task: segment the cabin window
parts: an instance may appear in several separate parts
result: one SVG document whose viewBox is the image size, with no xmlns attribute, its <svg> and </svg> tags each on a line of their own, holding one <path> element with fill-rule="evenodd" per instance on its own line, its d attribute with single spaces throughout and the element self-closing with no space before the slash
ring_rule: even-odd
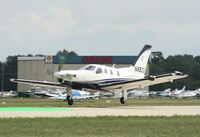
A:
<svg viewBox="0 0 200 137">
<path fill-rule="evenodd" d="M 120 76 L 119 70 L 118 72 L 117 70 L 117 75 Z"/>
<path fill-rule="evenodd" d="M 101 68 L 97 68 L 96 73 L 97 74 L 98 74 L 102 73 L 102 69 Z"/>
<path fill-rule="evenodd" d="M 107 69 L 104 69 L 104 73 L 108 74 L 107 73 Z"/>
<path fill-rule="evenodd" d="M 113 75 L 113 71 L 111 70 L 110 69 L 110 74 Z"/>
</svg>

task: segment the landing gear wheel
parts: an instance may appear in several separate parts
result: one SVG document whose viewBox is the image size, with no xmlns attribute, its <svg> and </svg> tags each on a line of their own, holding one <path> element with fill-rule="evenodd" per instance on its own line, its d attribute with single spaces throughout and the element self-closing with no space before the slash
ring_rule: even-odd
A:
<svg viewBox="0 0 200 137">
<path fill-rule="evenodd" d="M 123 96 L 122 98 L 121 96 L 120 101 L 121 102 L 119 103 L 124 104 L 126 103 Z"/>
<path fill-rule="evenodd" d="M 68 104 L 69 105 L 73 105 L 73 100 L 71 96 L 72 95 L 68 95 L 66 99 Z"/>
</svg>

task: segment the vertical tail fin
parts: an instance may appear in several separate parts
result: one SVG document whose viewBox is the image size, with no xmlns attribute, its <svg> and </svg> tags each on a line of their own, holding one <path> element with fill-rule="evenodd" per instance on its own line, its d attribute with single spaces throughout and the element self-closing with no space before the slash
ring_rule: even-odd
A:
<svg viewBox="0 0 200 137">
<path fill-rule="evenodd" d="M 144 76 L 146 71 L 147 66 L 150 54 L 151 54 L 151 47 L 153 46 L 149 45 L 145 45 L 143 49 L 141 51 L 137 58 L 136 62 L 133 64 L 134 72 L 136 75 Z"/>
</svg>

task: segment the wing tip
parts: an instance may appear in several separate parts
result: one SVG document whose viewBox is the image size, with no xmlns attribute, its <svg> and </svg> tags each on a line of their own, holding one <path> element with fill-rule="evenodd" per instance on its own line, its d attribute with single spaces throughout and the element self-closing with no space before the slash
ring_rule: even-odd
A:
<svg viewBox="0 0 200 137">
<path fill-rule="evenodd" d="M 188 75 L 179 71 L 175 71 L 175 75 L 179 76 L 183 76 L 187 77 Z"/>
<path fill-rule="evenodd" d="M 16 80 L 13 78 L 11 78 L 10 81 L 13 82 Z"/>
</svg>

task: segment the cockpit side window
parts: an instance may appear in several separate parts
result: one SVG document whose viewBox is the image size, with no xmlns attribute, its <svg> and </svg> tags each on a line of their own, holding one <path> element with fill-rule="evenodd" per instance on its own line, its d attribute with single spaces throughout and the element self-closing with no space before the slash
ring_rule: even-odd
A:
<svg viewBox="0 0 200 137">
<path fill-rule="evenodd" d="M 94 66 L 89 66 L 85 68 L 85 70 L 94 71 L 96 67 Z"/>
<path fill-rule="evenodd" d="M 97 74 L 98 74 L 102 73 L 102 69 L 101 68 L 97 68 L 96 73 Z"/>
</svg>

